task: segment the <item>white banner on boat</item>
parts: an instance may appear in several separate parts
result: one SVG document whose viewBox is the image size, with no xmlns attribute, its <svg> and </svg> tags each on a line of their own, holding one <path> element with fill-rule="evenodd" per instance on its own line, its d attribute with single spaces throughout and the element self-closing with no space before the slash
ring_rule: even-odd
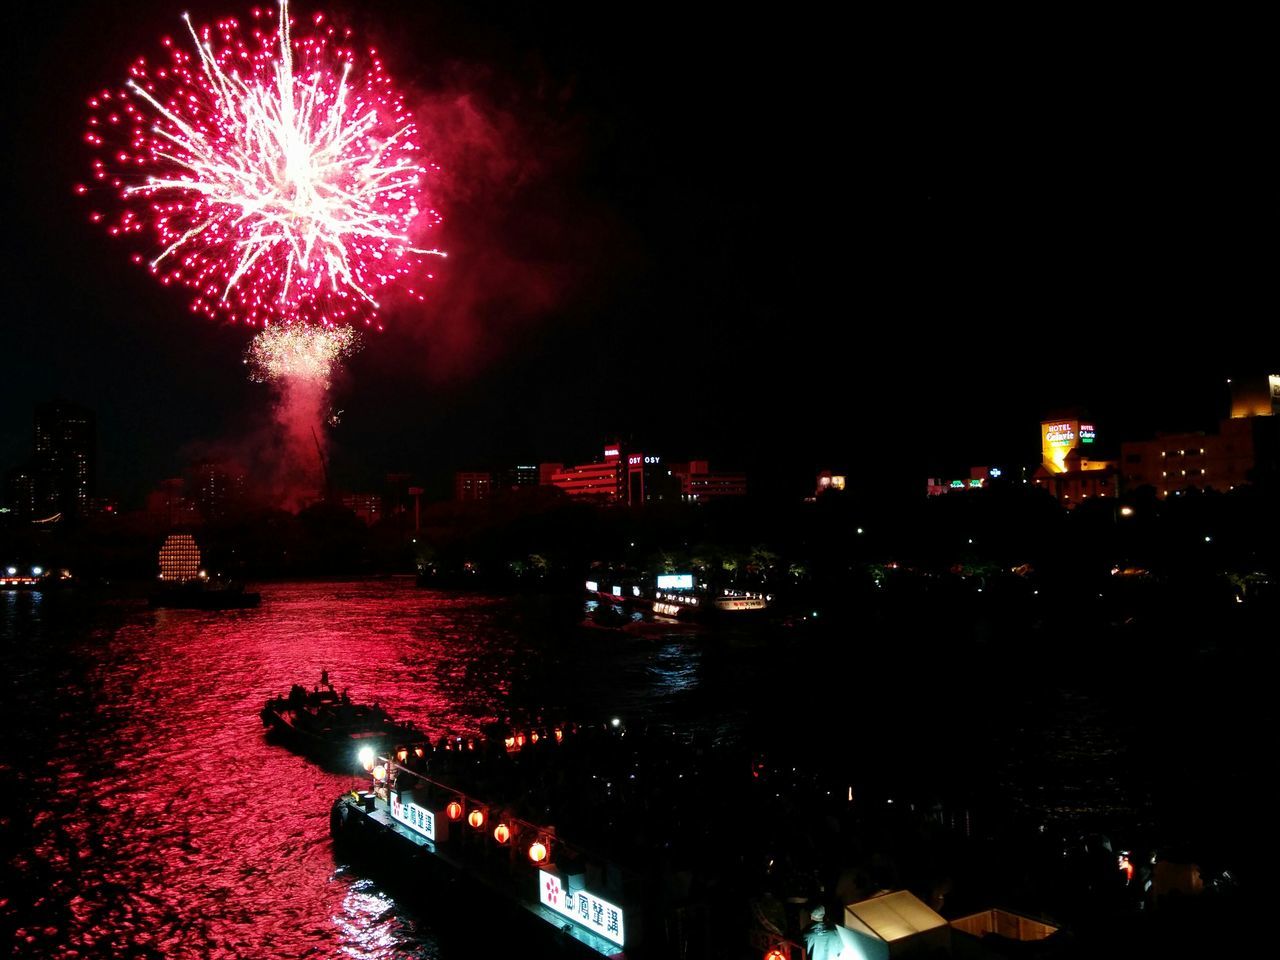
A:
<svg viewBox="0 0 1280 960">
<path fill-rule="evenodd" d="M 391 811 L 393 819 L 401 823 L 430 840 L 436 841 L 436 823 L 434 811 L 423 808 L 410 801 L 402 801 L 400 794 L 393 792 L 391 796 Z"/>
<path fill-rule="evenodd" d="M 541 903 L 597 934 L 620 946 L 624 946 L 624 917 L 622 909 L 584 890 L 571 894 L 564 887 L 559 876 L 545 870 L 539 870 L 540 898 Z"/>
</svg>

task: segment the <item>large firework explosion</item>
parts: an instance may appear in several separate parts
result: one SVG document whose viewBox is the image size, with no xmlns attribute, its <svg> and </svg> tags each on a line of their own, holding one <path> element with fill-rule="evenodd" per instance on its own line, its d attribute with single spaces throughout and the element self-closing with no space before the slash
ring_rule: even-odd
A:
<svg viewBox="0 0 1280 960">
<path fill-rule="evenodd" d="M 426 255 L 443 255 L 415 243 L 440 220 L 435 211 L 419 207 L 429 165 L 422 161 L 418 130 L 373 48 L 359 58 L 349 30 L 339 30 L 318 13 L 307 36 L 295 35 L 286 0 L 280 0 L 279 12 L 255 8 L 247 25 L 231 17 L 199 28 L 186 21 L 194 52 L 165 37 L 166 54 L 158 64 L 140 56 L 131 66 L 126 87 L 92 96 L 85 140 L 94 148 L 93 177 L 118 191 L 121 203 L 114 217 L 93 213 L 116 236 L 147 241 L 151 256 L 135 255 L 165 284 L 182 284 L 193 289 L 192 311 L 266 327 L 277 323 L 330 327 L 361 323 L 377 327 L 378 292 L 396 281 L 418 300 L 430 275 L 422 265 Z"/>
</svg>

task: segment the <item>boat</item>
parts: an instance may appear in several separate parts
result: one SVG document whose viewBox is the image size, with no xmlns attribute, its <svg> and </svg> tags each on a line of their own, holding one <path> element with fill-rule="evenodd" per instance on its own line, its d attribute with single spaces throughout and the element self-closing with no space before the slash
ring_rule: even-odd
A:
<svg viewBox="0 0 1280 960">
<path fill-rule="evenodd" d="M 259 593 L 245 591 L 241 583 L 212 579 L 195 579 L 176 583 L 164 583 L 149 595 L 149 606 L 158 608 L 217 610 L 258 607 L 261 598 Z"/>
<path fill-rule="evenodd" d="M 321 673 L 320 683 L 309 692 L 301 684 L 293 684 L 288 695 L 268 700 L 260 714 L 264 726 L 288 746 L 312 758 L 333 763 L 345 770 L 354 768 L 366 747 L 374 755 L 389 751 L 393 746 L 422 741 L 425 735 L 410 723 L 398 723 L 377 704 L 369 705 L 353 703 L 345 690 L 340 695 L 330 682 L 327 670 Z"/>
</svg>

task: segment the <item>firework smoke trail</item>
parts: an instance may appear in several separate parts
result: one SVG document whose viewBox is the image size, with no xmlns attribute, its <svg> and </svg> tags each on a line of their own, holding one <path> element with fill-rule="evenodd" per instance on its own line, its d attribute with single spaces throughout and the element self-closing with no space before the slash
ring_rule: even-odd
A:
<svg viewBox="0 0 1280 960">
<path fill-rule="evenodd" d="M 120 211 L 111 219 L 96 211 L 90 216 L 119 238 L 147 241 L 151 256 L 136 255 L 164 285 L 184 285 L 194 291 L 191 311 L 262 327 L 246 356 L 254 379 L 271 384 L 276 392 L 275 415 L 284 437 L 284 475 L 319 472 L 298 464 L 319 465 L 326 395 L 336 364 L 354 348 L 356 323 L 379 329 L 379 292 L 395 284 L 422 301 L 426 259 L 444 254 L 419 242 L 441 219 L 423 202 L 426 176 L 433 166 L 422 159 L 419 133 L 374 48 L 358 56 L 350 30 L 340 31 L 317 12 L 309 34 L 298 36 L 286 0 L 279 0 L 278 13 L 257 7 L 244 29 L 235 17 L 197 28 L 183 15 L 192 48 L 165 38 L 162 63 L 134 60 L 124 89 L 103 91 L 91 98 L 85 140 L 94 150 L 93 179 L 117 191 Z M 297 481 L 286 478 L 284 488 L 297 490 Z"/>
</svg>

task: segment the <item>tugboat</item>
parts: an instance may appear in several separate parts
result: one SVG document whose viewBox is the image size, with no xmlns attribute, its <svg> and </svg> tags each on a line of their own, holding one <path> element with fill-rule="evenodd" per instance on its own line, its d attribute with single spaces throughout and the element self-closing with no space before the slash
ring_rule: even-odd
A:
<svg viewBox="0 0 1280 960">
<path fill-rule="evenodd" d="M 388 752 L 393 746 L 425 740 L 425 736 L 410 723 L 397 723 L 376 703 L 372 706 L 353 703 L 345 690 L 340 695 L 329 681 L 327 670 L 323 670 L 318 684 L 309 693 L 301 684 L 293 684 L 288 695 L 269 699 L 259 715 L 268 731 L 296 751 L 347 770 L 355 766 L 364 748 L 369 748 L 373 755 Z"/>
</svg>

